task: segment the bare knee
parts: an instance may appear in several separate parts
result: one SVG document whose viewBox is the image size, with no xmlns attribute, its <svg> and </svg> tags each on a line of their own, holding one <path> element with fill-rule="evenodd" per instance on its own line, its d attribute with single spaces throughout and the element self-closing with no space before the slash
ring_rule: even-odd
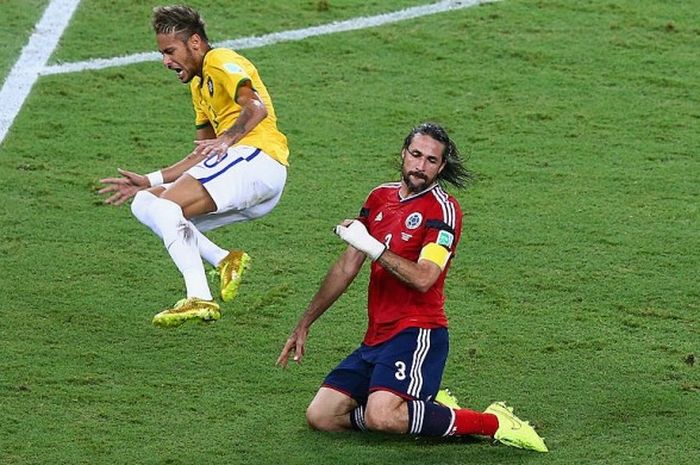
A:
<svg viewBox="0 0 700 465">
<path fill-rule="evenodd" d="M 392 425 L 390 420 L 381 409 L 375 409 L 367 409 L 365 412 L 365 422 L 368 429 L 372 431 L 379 432 L 392 432 Z"/>
<path fill-rule="evenodd" d="M 306 413 L 306 417 L 309 427 L 315 430 L 336 432 L 349 430 L 351 428 L 349 414 L 356 406 L 356 402 L 349 397 L 341 393 L 328 388 L 322 387 L 307 409 Z"/>
<path fill-rule="evenodd" d="M 324 431 L 335 431 L 333 416 L 311 404 L 306 411 L 306 418 L 308 426 L 313 430 Z"/>
<path fill-rule="evenodd" d="M 368 429 L 375 432 L 396 433 L 406 433 L 408 429 L 408 412 L 406 402 L 397 396 L 385 391 L 377 391 L 370 395 L 365 411 L 365 422 Z"/>
</svg>

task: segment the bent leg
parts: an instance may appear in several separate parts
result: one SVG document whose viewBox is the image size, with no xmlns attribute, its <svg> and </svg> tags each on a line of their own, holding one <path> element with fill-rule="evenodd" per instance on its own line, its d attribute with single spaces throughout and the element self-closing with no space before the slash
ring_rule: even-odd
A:
<svg viewBox="0 0 700 465">
<path fill-rule="evenodd" d="M 165 189 L 160 187 L 150 189 L 137 192 L 131 205 L 131 210 L 134 216 L 143 224 L 153 231 L 160 239 L 164 238 L 161 232 L 150 215 L 150 207 L 153 201 L 159 198 Z M 210 239 L 200 232 L 199 228 L 195 227 L 192 231 L 196 237 L 199 253 L 201 257 L 213 266 L 217 266 L 228 253 L 228 251 L 213 243 Z"/>
<path fill-rule="evenodd" d="M 454 423 L 454 415 L 449 409 L 429 401 L 417 400 L 407 400 L 389 391 L 378 390 L 371 393 L 368 399 L 365 418 L 368 429 L 378 432 L 401 434 L 409 433 L 433 436 L 444 436 L 450 432 Z"/>
<path fill-rule="evenodd" d="M 356 401 L 347 395 L 333 389 L 325 387 L 321 387 L 307 409 L 306 414 L 307 422 L 312 429 L 330 432 L 340 432 L 352 430 L 352 424 L 350 418 L 350 413 L 359 406 Z"/>
<path fill-rule="evenodd" d="M 211 199 L 198 182 L 189 176 L 185 175 L 179 179 L 158 198 L 149 200 L 150 204 L 147 213 L 148 218 L 153 222 L 153 231 L 159 231 L 165 246 L 175 264 L 183 276 L 187 290 L 187 297 L 195 297 L 207 300 L 212 299 L 206 278 L 202 261 L 199 254 L 198 237 L 198 232 L 192 223 L 186 219 L 185 211 L 204 213 L 214 205 Z"/>
</svg>

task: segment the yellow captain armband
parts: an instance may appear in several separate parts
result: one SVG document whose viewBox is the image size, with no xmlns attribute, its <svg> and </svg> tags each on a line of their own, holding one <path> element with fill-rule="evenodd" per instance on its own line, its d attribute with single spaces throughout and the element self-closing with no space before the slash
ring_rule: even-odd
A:
<svg viewBox="0 0 700 465">
<path fill-rule="evenodd" d="M 432 262 L 439 266 L 441 270 L 444 270 L 451 255 L 451 253 L 446 248 L 435 243 L 432 242 L 425 245 L 422 249 L 418 260 L 427 260 Z"/>
</svg>

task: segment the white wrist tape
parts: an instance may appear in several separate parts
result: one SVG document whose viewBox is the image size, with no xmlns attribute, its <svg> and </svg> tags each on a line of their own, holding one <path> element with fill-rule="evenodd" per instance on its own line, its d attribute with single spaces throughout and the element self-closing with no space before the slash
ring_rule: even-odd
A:
<svg viewBox="0 0 700 465">
<path fill-rule="evenodd" d="M 369 256 L 372 261 L 376 261 L 385 252 L 386 248 L 384 244 L 373 238 L 372 237 L 373 241 L 369 241 L 364 244 L 365 246 L 364 252 Z"/>
<path fill-rule="evenodd" d="M 146 174 L 146 176 L 148 179 L 150 183 L 151 187 L 159 186 L 163 184 L 164 180 L 162 172 L 159 170 L 154 172 Z"/>
<path fill-rule="evenodd" d="M 335 231 L 342 239 L 352 246 L 368 255 L 372 261 L 377 260 L 383 253 L 386 249 L 385 245 L 370 235 L 364 225 L 360 222 L 356 220 L 346 227 L 341 225 L 336 226 Z"/>
</svg>

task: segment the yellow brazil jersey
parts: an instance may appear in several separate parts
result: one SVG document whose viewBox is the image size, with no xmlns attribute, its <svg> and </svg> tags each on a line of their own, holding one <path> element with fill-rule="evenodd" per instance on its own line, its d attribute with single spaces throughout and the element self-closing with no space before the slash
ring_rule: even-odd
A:
<svg viewBox="0 0 700 465">
<path fill-rule="evenodd" d="M 202 78 L 195 76 L 189 84 L 195 111 L 195 124 L 199 127 L 210 123 L 218 136 L 231 127 L 242 111 L 242 107 L 236 101 L 237 92 L 240 86 L 250 81 L 253 88 L 264 103 L 267 110 L 267 117 L 235 145 L 247 145 L 259 148 L 284 165 L 288 165 L 289 152 L 285 135 L 277 129 L 277 118 L 270 97 L 254 65 L 244 57 L 229 49 L 223 48 L 213 48 L 206 54 L 203 65 Z"/>
</svg>

